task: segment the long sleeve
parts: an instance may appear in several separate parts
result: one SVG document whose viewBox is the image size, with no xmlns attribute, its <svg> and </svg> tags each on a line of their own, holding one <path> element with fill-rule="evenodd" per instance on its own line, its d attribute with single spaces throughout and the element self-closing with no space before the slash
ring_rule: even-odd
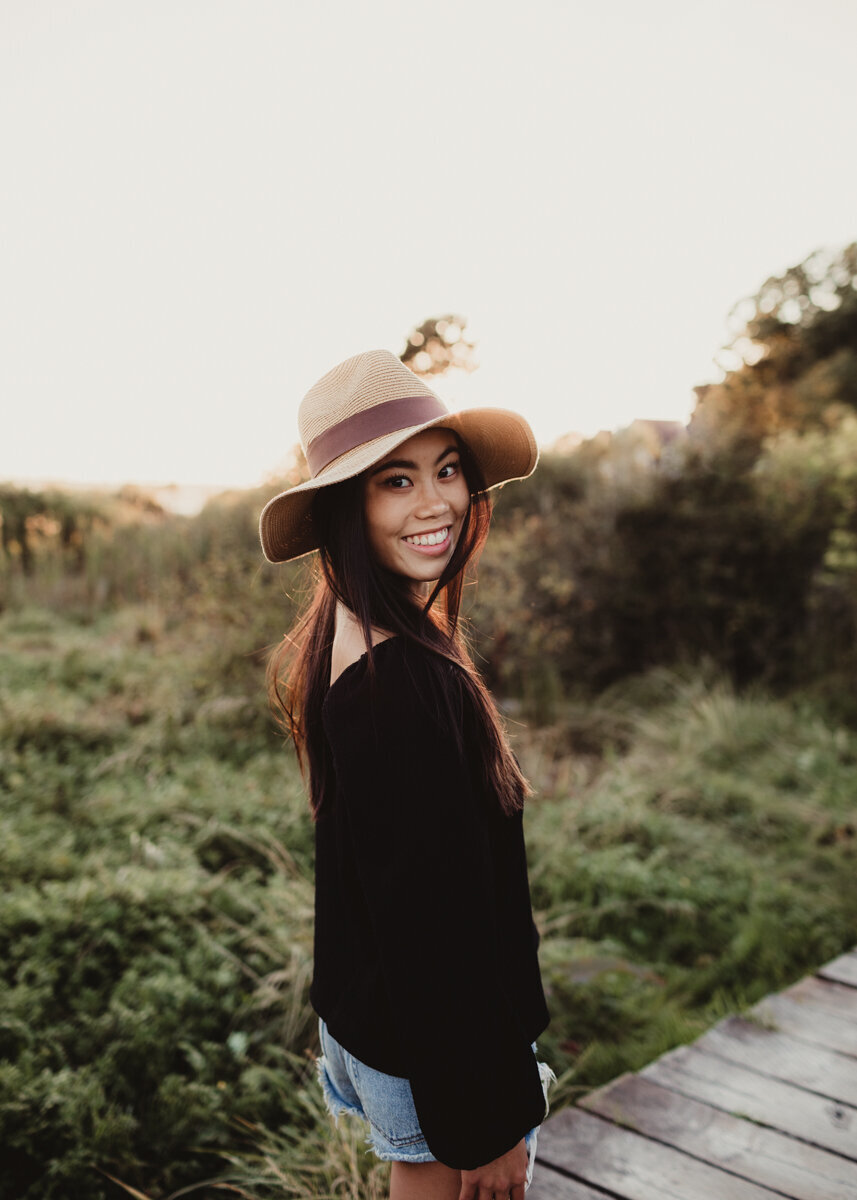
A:
<svg viewBox="0 0 857 1200">
<path fill-rule="evenodd" d="M 434 1156 L 449 1166 L 473 1169 L 508 1151 L 545 1116 L 545 1099 L 529 1037 L 515 1013 L 509 976 L 517 964 L 504 960 L 496 891 L 504 882 L 496 877 L 485 803 L 477 793 L 471 767 L 431 704 L 431 668 L 418 649 L 377 656 L 377 677 L 373 686 L 366 672 L 336 693 L 335 701 L 327 706 L 325 721 L 339 783 L 337 801 L 343 805 L 361 886 L 370 918 L 395 1026 L 422 1130 Z M 449 686 L 457 686 L 450 670 Z"/>
</svg>

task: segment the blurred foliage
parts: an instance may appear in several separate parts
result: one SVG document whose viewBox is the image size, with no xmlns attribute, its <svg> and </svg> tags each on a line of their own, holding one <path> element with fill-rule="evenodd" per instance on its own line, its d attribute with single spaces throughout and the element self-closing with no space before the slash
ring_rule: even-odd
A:
<svg viewBox="0 0 857 1200">
<path fill-rule="evenodd" d="M 368 1156 L 356 1122 L 329 1123 L 314 1074 L 318 1024 L 309 1004 L 312 952 L 312 826 L 293 757 L 284 753 L 262 702 L 262 670 L 222 674 L 206 617 L 172 625 L 160 606 L 125 606 L 86 625 L 34 607 L 0 617 L 0 1060 L 1 1200 L 107 1200 L 125 1194 L 111 1178 L 154 1200 L 210 1186 L 247 1197 L 384 1197 L 389 1168 Z M 526 812 L 530 877 L 552 1022 L 539 1047 L 559 1076 L 553 1108 L 700 1031 L 718 1016 L 788 982 L 849 945 L 857 916 L 853 787 L 857 734 L 824 720 L 810 703 L 739 694 L 712 663 L 635 675 L 592 699 L 559 699 L 552 723 L 527 729 L 512 721 L 515 749 L 538 790 Z"/>
<path fill-rule="evenodd" d="M 733 343 L 747 354 L 720 384 L 698 389 L 700 399 L 686 436 L 663 438 L 662 422 L 637 422 L 617 435 L 600 434 L 565 453 L 544 454 L 532 484 L 504 489 L 498 500 L 494 530 L 481 564 L 479 597 L 472 609 L 480 653 L 492 683 L 523 696 L 536 715 L 548 715 L 558 696 L 577 687 L 597 688 L 652 665 L 709 656 L 740 685 L 759 678 L 781 689 L 830 677 L 843 716 L 857 722 L 857 703 L 848 701 L 839 683 L 857 664 L 857 245 L 834 255 L 815 255 L 739 307 L 747 323 Z"/>
<path fill-rule="evenodd" d="M 312 951 L 312 829 L 297 771 L 285 761 L 262 697 L 261 668 L 249 682 L 221 672 L 204 639 L 188 639 L 188 626 L 169 631 L 162 614 L 152 607 L 126 608 L 85 628 L 34 608 L 3 619 L 0 641 L 0 869 L 5 885 L 0 905 L 0 1142 L 3 1146 L 0 1197 L 46 1200 L 117 1195 L 101 1171 L 161 1196 L 223 1170 L 223 1153 L 257 1146 L 249 1126 L 288 1127 L 293 1140 L 317 1134 L 318 1112 L 310 1053 L 316 1023 L 307 1001 Z"/>
<path fill-rule="evenodd" d="M 769 278 L 756 295 L 738 302 L 730 317 L 735 336 L 720 358 L 727 369 L 723 382 L 696 388 L 698 402 L 690 424 L 691 435 L 703 446 L 707 457 L 723 461 L 733 468 L 747 466 L 760 453 L 765 439 L 786 431 L 825 430 L 836 425 L 843 412 L 857 407 L 857 242 L 837 252 L 818 251 L 780 277 Z"/>
<path fill-rule="evenodd" d="M 655 664 L 709 655 L 740 684 L 759 678 L 784 688 L 857 666 L 857 502 L 855 498 L 857 319 L 857 247 L 814 256 L 737 307 L 745 322 L 729 349 L 736 364 L 721 383 L 703 388 L 688 432 L 661 422 L 636 421 L 627 429 L 544 454 L 534 481 L 497 491 L 494 530 L 482 558 L 479 594 L 470 605 L 476 648 L 492 685 L 522 698 L 529 712 L 544 720 L 568 689 L 600 687 Z M 0 493 L 4 550 L 0 562 L 0 610 L 34 603 L 85 618 L 130 602 L 162 604 L 168 621 L 205 616 L 240 656 L 252 656 L 291 624 L 304 576 L 302 564 L 274 568 L 260 560 L 256 528 L 259 509 L 275 490 L 302 478 L 296 457 L 284 478 L 258 490 L 218 496 L 195 518 L 175 517 L 127 490 L 114 497 L 74 497 L 4 488 Z M 465 344 L 465 317 L 450 315 L 425 321 L 407 340 L 411 351 L 428 347 L 430 371 L 449 368 L 452 350 Z"/>
<path fill-rule="evenodd" d="M 412 329 L 407 338 L 405 348 L 400 356 L 402 362 L 419 376 L 442 375 L 454 367 L 470 373 L 479 367 L 475 355 L 475 342 L 466 335 L 467 318 L 452 313 L 430 318 Z"/>
</svg>

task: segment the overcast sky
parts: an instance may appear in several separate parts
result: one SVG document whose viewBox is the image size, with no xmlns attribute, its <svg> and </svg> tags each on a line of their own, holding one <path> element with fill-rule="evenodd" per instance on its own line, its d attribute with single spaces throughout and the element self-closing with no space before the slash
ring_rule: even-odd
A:
<svg viewBox="0 0 857 1200">
<path fill-rule="evenodd" d="M 384 0 L 0 0 L 0 404 L 0 477 L 254 485 L 277 469 L 296 440 L 296 404 L 315 379 L 348 355 L 380 345 L 400 353 L 409 328 L 434 313 L 466 314 L 483 364 L 474 375 L 440 385 L 452 404 L 513 406 L 527 415 L 544 445 L 568 429 L 590 433 L 641 417 L 687 419 L 695 385 L 717 377 L 713 357 L 727 336 L 726 316 L 734 303 L 820 246 L 841 247 L 857 237 L 857 7 L 852 0 L 603 0 L 442 0 L 432 5 Z"/>
</svg>

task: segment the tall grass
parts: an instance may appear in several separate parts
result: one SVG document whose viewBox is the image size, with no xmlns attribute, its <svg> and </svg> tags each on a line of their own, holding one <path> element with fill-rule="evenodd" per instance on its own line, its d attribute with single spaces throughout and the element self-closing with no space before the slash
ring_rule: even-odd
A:
<svg viewBox="0 0 857 1200">
<path fill-rule="evenodd" d="M 758 692 L 739 695 L 713 668 L 658 669 L 613 689 L 585 713 L 574 707 L 554 727 L 522 741 L 522 757 L 542 788 L 527 817 L 532 893 L 546 935 L 542 955 L 554 1020 L 544 1043 L 564 1071 L 556 1094 L 559 1103 L 623 1070 L 635 1069 L 677 1042 L 692 1038 L 722 1013 L 741 1008 L 853 944 L 857 927 L 857 894 L 853 886 L 857 852 L 853 783 L 857 737 L 850 729 L 832 727 L 798 697 L 786 702 Z M 607 732 L 599 756 L 568 756 L 567 737 L 588 723 Z"/>
<path fill-rule="evenodd" d="M 246 1197 L 379 1197 L 387 1193 L 388 1168 L 373 1161 L 355 1122 L 329 1123 L 315 1076 L 316 1020 L 308 1001 L 312 946 L 313 833 L 294 761 L 274 732 L 263 694 L 257 625 L 239 606 L 222 609 L 220 585 L 181 608 L 157 599 L 69 618 L 32 606 L 0 616 L 0 1019 L 0 1141 L 6 1154 L 0 1196 L 12 1200 L 106 1200 L 130 1189 L 153 1199 L 225 1189 Z M 595 698 L 556 697 L 551 723 L 530 727 L 510 713 L 516 749 L 537 790 L 526 815 L 531 884 L 552 1022 L 539 1047 L 560 1078 L 551 1098 L 554 1111 L 587 1089 L 699 1033 L 713 1020 L 782 985 L 853 943 L 857 920 L 853 783 L 857 734 L 826 719 L 810 699 L 735 691 L 713 666 L 703 663 L 634 677 Z"/>
</svg>

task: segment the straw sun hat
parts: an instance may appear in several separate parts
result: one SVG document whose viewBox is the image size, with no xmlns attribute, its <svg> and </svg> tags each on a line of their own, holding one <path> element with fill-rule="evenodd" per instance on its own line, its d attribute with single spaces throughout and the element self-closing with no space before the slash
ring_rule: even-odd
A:
<svg viewBox="0 0 857 1200">
<path fill-rule="evenodd" d="M 539 456 L 531 428 L 523 417 L 505 409 L 482 408 L 450 413 L 443 401 L 392 352 L 376 349 L 349 358 L 329 371 L 308 391 L 300 405 L 298 419 L 300 438 L 312 478 L 271 498 L 260 515 L 260 536 L 264 553 L 269 562 L 282 562 L 303 556 L 318 547 L 312 516 L 313 498 L 321 488 L 352 478 L 382 460 L 390 451 L 418 433 L 438 425 L 453 430 L 462 438 L 481 468 L 487 488 L 532 474 Z"/>
</svg>

